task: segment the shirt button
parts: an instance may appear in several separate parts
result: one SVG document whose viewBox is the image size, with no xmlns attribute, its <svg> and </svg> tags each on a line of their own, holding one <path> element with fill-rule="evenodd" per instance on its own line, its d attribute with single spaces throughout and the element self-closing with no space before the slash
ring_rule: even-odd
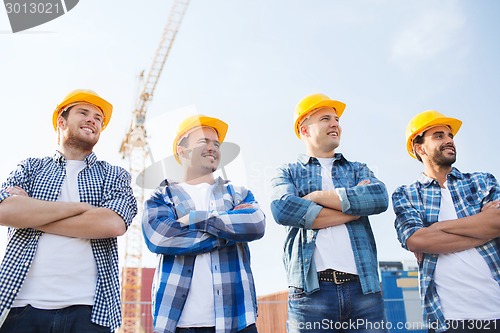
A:
<svg viewBox="0 0 500 333">
<path fill-rule="evenodd" d="M 12 294 L 16 294 L 17 292 L 17 291 L 15 288 L 13 291 L 12 289 Z"/>
<path fill-rule="evenodd" d="M 29 266 L 29 262 L 25 262 L 24 266 L 25 264 L 25 267 L 27 267 Z"/>
<path fill-rule="evenodd" d="M 310 259 L 305 259 L 306 264 L 309 260 Z"/>
</svg>

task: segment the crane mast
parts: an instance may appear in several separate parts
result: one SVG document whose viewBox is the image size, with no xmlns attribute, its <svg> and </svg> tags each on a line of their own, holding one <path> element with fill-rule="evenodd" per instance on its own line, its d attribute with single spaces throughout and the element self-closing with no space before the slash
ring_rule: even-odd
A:
<svg viewBox="0 0 500 333">
<path fill-rule="evenodd" d="M 125 256 L 122 274 L 122 285 L 121 289 L 122 301 L 122 314 L 123 322 L 120 332 L 124 333 L 141 332 L 141 309 L 142 265 L 142 240 L 141 220 L 145 198 L 144 184 L 137 184 L 137 177 L 153 159 L 147 137 L 145 123 L 148 105 L 152 99 L 166 60 L 171 49 L 190 0 L 174 0 L 171 10 L 158 47 L 155 53 L 151 67 L 144 80 L 144 84 L 133 112 L 130 126 L 121 144 L 120 151 L 122 157 L 129 160 L 129 171 L 132 177 L 132 186 L 138 206 L 138 214 L 126 233 Z"/>
</svg>

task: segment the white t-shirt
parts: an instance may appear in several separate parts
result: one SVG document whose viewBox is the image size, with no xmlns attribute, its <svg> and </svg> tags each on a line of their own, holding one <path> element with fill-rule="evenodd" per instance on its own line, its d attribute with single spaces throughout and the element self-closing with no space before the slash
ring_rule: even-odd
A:
<svg viewBox="0 0 500 333">
<path fill-rule="evenodd" d="M 476 249 L 473 248 L 463 251 L 439 255 L 434 276 L 437 292 L 441 302 L 444 315 L 446 320 L 466 320 L 470 319 L 483 320 L 500 319 L 500 287 L 494 279 L 492 274 L 486 262 Z M 451 194 L 445 182 L 445 188 L 441 188 L 441 202 L 438 220 L 441 221 L 457 219 L 457 216 Z"/>
<path fill-rule="evenodd" d="M 186 301 L 177 325 L 177 327 L 204 327 L 215 326 L 215 316 L 214 301 L 213 284 L 210 253 L 204 253 L 196 256 L 192 279 Z M 196 210 L 205 211 L 209 211 L 211 193 L 214 185 L 204 183 L 193 185 L 182 183 L 180 185 L 189 195 L 194 202 Z"/>
<path fill-rule="evenodd" d="M 316 247 L 313 256 L 314 261 L 318 272 L 328 269 L 332 269 L 353 274 L 357 274 L 357 270 L 356 266 L 350 238 L 347 228 L 345 224 L 320 229 L 317 234 Z M 322 186 L 322 190 L 335 190 L 332 178 L 332 170 L 334 158 L 317 158 L 321 165 Z"/>
<path fill-rule="evenodd" d="M 36 253 L 31 267 L 12 307 L 20 307 L 28 305 L 41 309 L 58 309 L 74 305 L 93 305 L 97 278 L 97 266 L 92 250 L 90 240 L 44 233 L 40 237 Z M 77 177 L 80 171 L 84 169 L 85 161 L 68 160 L 66 166 L 66 177 L 63 183 L 58 201 L 67 202 L 80 202 Z"/>
</svg>

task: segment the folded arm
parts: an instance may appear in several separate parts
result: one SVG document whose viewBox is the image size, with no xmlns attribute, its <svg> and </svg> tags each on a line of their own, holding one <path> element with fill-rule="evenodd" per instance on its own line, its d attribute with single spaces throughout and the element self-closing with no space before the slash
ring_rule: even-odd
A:
<svg viewBox="0 0 500 333">
<path fill-rule="evenodd" d="M 17 228 L 36 228 L 64 219 L 74 217 L 94 208 L 90 204 L 79 202 L 57 202 L 40 200 L 21 195 L 7 196 L 0 204 L 0 225 Z"/>
<path fill-rule="evenodd" d="M 394 209 L 396 216 L 395 225 L 398 237 L 403 247 L 412 252 L 419 252 L 435 254 L 448 253 L 466 250 L 472 248 L 482 245 L 489 241 L 491 238 L 483 238 L 473 237 L 465 233 L 461 234 L 446 232 L 440 229 L 448 223 L 456 227 L 459 224 L 466 224 L 478 218 L 478 215 L 471 216 L 450 221 L 435 222 L 429 226 L 425 227 L 420 212 L 425 208 L 421 207 L 414 207 L 408 198 L 408 194 L 404 189 L 400 188 L 394 192 L 392 198 Z"/>
<path fill-rule="evenodd" d="M 259 239 L 264 235 L 265 227 L 265 215 L 255 201 L 252 193 L 249 190 L 244 200 L 237 206 L 230 210 L 223 212 L 191 211 L 189 214 L 189 229 L 194 230 L 202 231 L 223 239 L 235 242 L 249 242 Z"/>
<path fill-rule="evenodd" d="M 35 228 L 44 232 L 63 236 L 90 239 L 96 239 L 117 237 L 123 235 L 126 231 L 126 226 L 122 218 L 117 213 L 110 209 L 101 207 L 88 210 L 81 214 L 63 219 L 58 221 L 37 227 Z"/>
<path fill-rule="evenodd" d="M 190 214 L 177 218 L 174 206 L 166 196 L 161 191 L 157 191 L 146 201 L 142 219 L 142 228 L 146 244 L 149 250 L 154 253 L 172 255 L 195 255 L 212 251 L 212 250 L 234 244 L 235 243 L 225 239 L 217 237 L 207 232 L 200 230 L 201 225 L 189 224 Z"/>
<path fill-rule="evenodd" d="M 278 224 L 300 228 L 313 229 L 320 229 L 342 224 L 358 219 L 360 217 L 343 213 L 339 204 L 340 200 L 335 191 L 314 191 L 302 198 L 298 196 L 298 192 L 290 175 L 285 169 L 279 169 L 276 177 L 272 179 L 273 192 L 271 205 L 271 209 L 274 219 Z"/>
<path fill-rule="evenodd" d="M 433 224 L 433 227 L 448 234 L 452 234 L 486 240 L 489 240 L 500 236 L 500 201 L 494 201 L 486 204 L 483 208 L 481 212 L 475 215 L 460 219 L 455 220 L 443 221 Z"/>
</svg>

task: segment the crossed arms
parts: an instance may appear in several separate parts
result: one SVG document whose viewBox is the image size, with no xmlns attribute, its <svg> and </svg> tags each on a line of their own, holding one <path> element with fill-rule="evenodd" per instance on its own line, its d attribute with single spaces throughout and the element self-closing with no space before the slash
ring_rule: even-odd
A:
<svg viewBox="0 0 500 333">
<path fill-rule="evenodd" d="M 301 179 L 295 179 L 290 169 L 284 168 L 279 169 L 276 177 L 272 179 L 273 192 L 271 206 L 272 213 L 277 223 L 288 226 L 310 229 L 320 229 L 347 223 L 358 219 L 362 216 L 366 216 L 380 213 L 386 210 L 388 205 L 388 196 L 385 185 L 376 178 L 366 165 L 360 164 L 358 169 L 352 172 L 352 176 L 356 175 L 358 179 L 362 179 L 356 186 L 348 188 L 340 188 L 330 191 L 311 191 L 300 198 L 296 183 Z"/>
<path fill-rule="evenodd" d="M 407 241 L 407 246 L 410 251 L 440 254 L 461 251 L 485 244 L 500 235 L 500 205 L 500 201 L 492 201 L 485 205 L 480 213 L 463 218 L 435 223 L 428 227 L 417 230 Z"/>
<path fill-rule="evenodd" d="M 448 253 L 466 250 L 472 248 L 485 244 L 500 235 L 500 200 L 494 200 L 490 201 L 484 205 L 479 213 L 461 218 L 434 223 L 429 226 L 425 227 L 419 210 L 424 209 L 421 207 L 414 207 L 406 192 L 400 188 L 394 192 L 392 199 L 396 216 L 395 226 L 401 243 L 408 250 L 417 253 L 426 253 L 435 254 Z"/>
<path fill-rule="evenodd" d="M 145 241 L 149 250 L 154 253 L 170 255 L 195 255 L 208 252 L 216 249 L 233 245 L 239 242 L 248 242 L 259 239 L 264 235 L 265 225 L 265 216 L 254 199 L 253 194 L 249 191 L 245 191 L 244 199 L 238 205 L 227 211 L 215 211 L 211 212 L 190 210 L 187 214 L 180 217 L 176 217 L 176 210 L 170 199 L 158 189 L 150 199 L 146 201 L 143 216 L 142 225 Z"/>
<path fill-rule="evenodd" d="M 83 202 L 67 202 L 47 201 L 30 198 L 22 188 L 17 186 L 10 187 L 5 191 L 12 195 L 7 197 L 0 203 L 0 225 L 16 228 L 31 228 L 53 234 L 64 236 L 91 239 L 107 238 L 116 237 L 124 234 L 126 230 L 126 226 L 122 218 L 112 210 L 107 208 L 98 208 Z"/>
</svg>

